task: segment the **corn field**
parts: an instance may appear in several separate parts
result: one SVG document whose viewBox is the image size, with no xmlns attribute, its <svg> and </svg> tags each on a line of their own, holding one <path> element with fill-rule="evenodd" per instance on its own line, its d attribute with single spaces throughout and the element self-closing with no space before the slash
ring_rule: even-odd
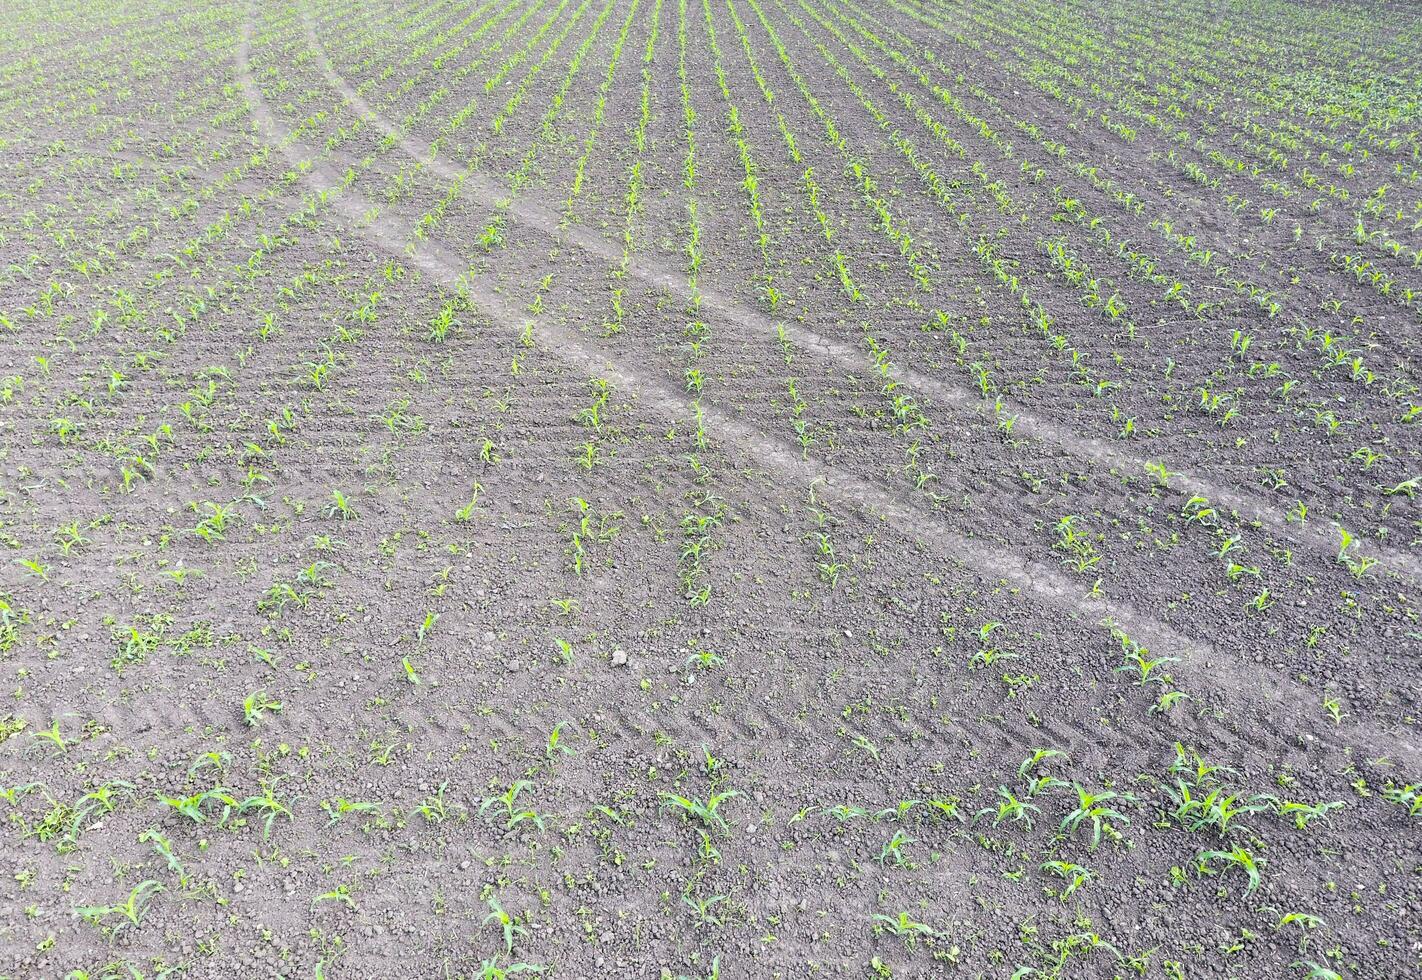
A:
<svg viewBox="0 0 1422 980">
<path fill-rule="evenodd" d="M 446 978 L 872 978 L 1401 978 L 1422 971 L 1422 375 L 1422 9 L 1398 0 L 1002 0 L 114 0 L 15 0 L 0 26 L 0 674 L 0 979 Z"/>
</svg>

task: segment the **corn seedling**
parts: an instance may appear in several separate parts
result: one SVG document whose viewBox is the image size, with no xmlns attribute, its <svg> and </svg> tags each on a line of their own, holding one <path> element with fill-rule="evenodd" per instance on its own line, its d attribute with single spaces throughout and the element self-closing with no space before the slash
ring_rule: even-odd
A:
<svg viewBox="0 0 1422 980">
<path fill-rule="evenodd" d="M 184 816 L 194 823 L 199 824 L 214 822 L 221 826 L 225 825 L 230 815 L 239 804 L 227 788 L 220 786 L 216 786 L 209 789 L 196 792 L 187 796 L 170 796 L 160 793 L 156 797 L 157 801 Z M 213 803 L 221 806 L 221 814 L 215 820 L 207 813 Z"/>
<path fill-rule="evenodd" d="M 339 823 L 352 814 L 379 813 L 380 809 L 378 804 L 366 801 L 354 801 L 339 797 L 334 799 L 322 801 L 321 808 L 327 813 L 329 818 L 325 826 L 328 828 Z"/>
<path fill-rule="evenodd" d="M 127 928 L 138 928 L 153 898 L 166 890 L 164 886 L 154 880 L 145 880 L 134 887 L 122 903 L 105 906 L 100 905 L 75 907 L 73 914 L 98 927 L 111 939 Z M 118 921 L 109 924 L 114 918 Z"/>
<path fill-rule="evenodd" d="M 515 936 L 527 935 L 527 929 L 517 922 L 502 906 L 495 895 L 490 895 L 487 899 L 487 903 L 491 911 L 484 919 L 484 924 L 495 923 L 501 930 L 506 946 L 506 953 L 511 954 Z"/>
<path fill-rule="evenodd" d="M 544 756 L 546 761 L 551 762 L 560 756 L 573 755 L 574 751 L 565 744 L 562 735 L 562 730 L 567 723 L 562 721 L 554 726 L 547 737 Z"/>
<path fill-rule="evenodd" d="M 1077 528 L 1078 516 L 1068 515 L 1059 519 L 1056 525 L 1057 540 L 1052 547 L 1065 553 L 1067 557 L 1062 560 L 1079 573 L 1084 573 L 1094 568 L 1102 559 L 1088 535 Z"/>
<path fill-rule="evenodd" d="M 265 690 L 257 690 L 247 696 L 243 703 L 244 720 L 249 727 L 254 727 L 260 723 L 268 712 L 279 713 L 283 710 L 283 703 L 270 697 Z"/>
<path fill-rule="evenodd" d="M 435 792 L 426 796 L 416 807 L 416 811 L 429 823 L 437 824 L 442 822 L 449 816 L 449 808 L 444 798 L 448 784 L 445 780 L 436 788 Z"/>
<path fill-rule="evenodd" d="M 1168 684 L 1172 681 L 1169 673 L 1161 669 L 1173 663 L 1179 663 L 1179 658 L 1167 656 L 1151 658 L 1147 648 L 1125 637 L 1122 642 L 1125 663 L 1115 668 L 1115 672 L 1123 672 L 1131 675 L 1134 683 L 1138 686 L 1144 686 L 1151 683 Z"/>
<path fill-rule="evenodd" d="M 358 911 L 357 905 L 351 895 L 351 887 L 346 884 L 339 884 L 334 888 L 318 895 L 312 900 L 311 906 L 314 911 L 322 902 L 333 901 L 343 904 L 352 911 Z"/>
<path fill-rule="evenodd" d="M 1059 860 L 1051 860 L 1040 865 L 1040 870 L 1054 875 L 1066 882 L 1065 886 L 1054 892 L 1059 901 L 1065 903 L 1067 899 L 1095 876 L 1094 872 L 1087 867 Z"/>
<path fill-rule="evenodd" d="M 339 490 L 332 490 L 332 502 L 327 511 L 328 516 L 346 522 L 354 521 L 358 516 L 353 506 L 347 496 Z"/>
<path fill-rule="evenodd" d="M 1079 784 L 1073 784 L 1072 788 L 1077 796 L 1077 805 L 1061 822 L 1058 832 L 1069 835 L 1084 823 L 1092 827 L 1091 842 L 1092 849 L 1097 848 L 1104 833 L 1116 840 L 1121 839 L 1115 824 L 1129 824 L 1130 820 L 1111 805 L 1137 804 L 1139 799 L 1129 794 L 1121 794 L 1108 790 L 1092 793 Z"/>
<path fill-rule="evenodd" d="M 977 633 L 980 644 L 979 648 L 969 660 L 969 667 L 989 667 L 998 662 L 1020 659 L 1020 654 L 1006 650 L 990 640 L 990 636 L 1004 625 L 997 621 L 990 621 L 980 626 Z"/>
<path fill-rule="evenodd" d="M 1304 830 L 1316 820 L 1326 822 L 1330 811 L 1343 808 L 1344 804 L 1340 801 L 1323 802 L 1316 804 L 1310 804 L 1294 801 L 1281 801 L 1278 805 L 1279 815 L 1292 821 L 1297 829 Z"/>
<path fill-rule="evenodd" d="M 724 920 L 715 914 L 715 906 L 730 901 L 727 895 L 717 895 L 706 898 L 700 898 L 693 896 L 689 891 L 682 894 L 682 902 L 692 914 L 694 927 L 698 929 L 709 927 L 723 927 Z"/>
<path fill-rule="evenodd" d="M 248 797 L 236 805 L 236 812 L 239 816 L 253 810 L 263 826 L 263 840 L 268 839 L 274 822 L 278 816 L 283 816 L 294 823 L 295 817 L 291 808 L 301 797 L 294 797 L 287 801 L 280 800 L 276 794 L 277 785 L 286 777 L 278 776 L 261 780 L 261 792 Z"/>
<path fill-rule="evenodd" d="M 480 965 L 479 980 L 506 980 L 510 977 L 521 974 L 539 974 L 545 971 L 544 966 L 520 962 L 501 965 L 500 960 L 496 957 L 481 961 Z"/>
<path fill-rule="evenodd" d="M 484 798 L 478 809 L 480 814 L 486 816 L 496 814 L 503 819 L 505 829 L 511 829 L 526 821 L 542 829 L 543 825 L 542 817 L 534 810 L 520 805 L 518 801 L 521 794 L 533 786 L 529 780 L 514 780 L 504 793 L 498 796 Z"/>
<path fill-rule="evenodd" d="M 1212 875 L 1218 873 L 1214 868 L 1214 864 L 1223 864 L 1226 870 L 1232 867 L 1238 868 L 1247 874 L 1248 883 L 1245 889 L 1245 895 L 1252 894 L 1261 884 L 1260 868 L 1263 860 L 1256 859 L 1251 851 L 1241 846 L 1237 846 L 1229 851 L 1212 850 L 1203 852 L 1195 859 L 1195 868 L 1200 875 Z"/>
<path fill-rule="evenodd" d="M 1022 825 L 1026 831 L 1032 829 L 1034 814 L 1041 814 L 1040 808 L 1029 802 L 1019 799 L 1004 786 L 999 786 L 996 793 L 1001 800 L 995 809 L 991 807 L 984 808 L 978 812 L 977 818 L 981 820 L 984 816 L 992 815 L 994 828 L 1006 820 Z"/>
<path fill-rule="evenodd" d="M 689 821 L 696 820 L 709 830 L 724 834 L 729 832 L 729 826 L 719 811 L 724 802 L 739 795 L 734 789 L 711 794 L 703 801 L 695 800 L 685 796 L 664 791 L 658 794 L 664 807 L 678 811 Z"/>
<path fill-rule="evenodd" d="M 1402 808 L 1412 817 L 1422 816 L 1422 784 L 1400 784 L 1389 780 L 1383 788 L 1381 794 L 1384 800 Z"/>
<path fill-rule="evenodd" d="M 890 839 L 883 846 L 877 861 L 882 865 L 890 861 L 894 866 L 911 869 L 916 866 L 908 858 L 906 852 L 908 845 L 915 844 L 917 840 L 909 836 L 902 830 L 896 830 Z"/>
<path fill-rule="evenodd" d="M 480 495 L 483 491 L 482 485 L 475 481 L 472 495 L 467 503 L 456 509 L 455 514 L 455 519 L 460 522 L 465 523 L 472 521 Z"/>
<path fill-rule="evenodd" d="M 871 918 L 872 927 L 877 931 L 882 930 L 900 938 L 909 949 L 913 949 L 920 938 L 935 938 L 939 933 L 927 924 L 913 920 L 907 912 L 900 911 L 895 917 L 876 913 Z"/>
<path fill-rule="evenodd" d="M 1370 556 L 1356 556 L 1356 538 L 1342 526 L 1338 526 L 1340 545 L 1338 553 L 1338 562 L 1342 564 L 1353 574 L 1356 579 L 1362 579 L 1369 569 L 1377 564 L 1377 559 Z"/>
</svg>

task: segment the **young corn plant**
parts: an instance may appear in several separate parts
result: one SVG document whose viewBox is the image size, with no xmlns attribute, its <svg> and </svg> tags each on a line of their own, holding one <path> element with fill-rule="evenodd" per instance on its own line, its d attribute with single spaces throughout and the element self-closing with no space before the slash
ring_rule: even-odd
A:
<svg viewBox="0 0 1422 980">
<path fill-rule="evenodd" d="M 346 495 L 340 490 L 332 490 L 332 502 L 328 508 L 327 515 L 342 522 L 350 522 L 356 520 L 358 515 L 352 503 Z"/>
<path fill-rule="evenodd" d="M 1039 869 L 1062 879 L 1066 884 L 1060 889 L 1046 889 L 1063 904 L 1079 889 L 1095 877 L 1095 873 L 1088 867 L 1060 860 L 1051 860 L 1041 864 Z"/>
<path fill-rule="evenodd" d="M 261 723 L 269 711 L 278 715 L 283 709 L 283 703 L 274 699 L 264 690 L 259 689 L 248 695 L 243 703 L 244 720 L 249 727 L 254 727 Z"/>
<path fill-rule="evenodd" d="M 820 532 L 815 532 L 815 537 L 818 554 L 817 565 L 821 580 L 832 588 L 836 587 L 841 574 L 848 570 L 849 565 L 838 560 L 833 544 L 827 534 Z"/>
<path fill-rule="evenodd" d="M 1091 826 L 1091 848 L 1095 850 L 1104 834 L 1117 841 L 1122 839 L 1116 824 L 1130 825 L 1130 820 L 1113 807 L 1117 805 L 1134 805 L 1140 801 L 1134 795 L 1106 790 L 1092 793 L 1079 784 L 1071 784 L 1077 796 L 1077 805 L 1062 821 L 1059 827 L 1059 833 L 1070 835 L 1084 824 Z"/>
<path fill-rule="evenodd" d="M 503 819 L 505 829 L 510 830 L 522 823 L 530 822 L 542 830 L 544 825 L 542 817 L 534 809 L 522 806 L 518 801 L 521 794 L 534 786 L 529 780 L 515 780 L 502 795 L 484 798 L 478 808 L 479 813 L 487 818 L 491 815 L 497 815 Z"/>
<path fill-rule="evenodd" d="M 476 481 L 473 486 L 472 495 L 467 503 L 456 509 L 455 514 L 455 520 L 462 523 L 471 522 L 474 518 L 479 497 L 483 490 L 482 485 Z"/>
<path fill-rule="evenodd" d="M 1021 654 L 1006 650 L 989 638 L 1005 624 L 998 621 L 988 621 L 979 627 L 977 634 L 980 645 L 969 661 L 969 668 L 990 667 L 998 662 L 1020 659 Z"/>
<path fill-rule="evenodd" d="M 1038 748 L 1019 765 L 1018 774 L 1019 779 L 1027 779 L 1032 772 L 1040 767 L 1046 762 L 1052 759 L 1061 759 L 1065 761 L 1070 760 L 1067 752 L 1058 749 L 1046 748 Z"/>
<path fill-rule="evenodd" d="M 252 810 L 263 827 L 263 840 L 269 839 L 273 824 L 277 817 L 282 816 L 294 823 L 295 817 L 292 808 L 301 797 L 296 795 L 288 800 L 281 800 L 277 795 L 277 787 L 286 776 L 261 779 L 260 792 L 247 798 L 236 804 L 236 813 L 240 816 Z"/>
<path fill-rule="evenodd" d="M 416 811 L 429 823 L 435 824 L 442 823 L 449 815 L 449 806 L 444 798 L 448 787 L 448 781 L 442 781 L 433 794 L 428 795 L 416 807 Z"/>
<path fill-rule="evenodd" d="M 423 620 L 417 627 L 416 632 L 417 647 L 422 647 L 432 632 L 436 624 L 440 618 L 440 614 L 433 611 L 427 611 Z"/>
<path fill-rule="evenodd" d="M 724 920 L 716 913 L 716 906 L 729 901 L 729 897 L 725 895 L 716 895 L 705 898 L 694 896 L 689 890 L 682 893 L 682 902 L 692 914 L 694 927 L 698 929 L 713 927 L 719 928 L 724 926 Z"/>
<path fill-rule="evenodd" d="M 342 883 L 331 889 L 314 897 L 310 906 L 314 911 L 322 902 L 333 901 L 343 904 L 352 911 L 358 911 L 358 907 L 351 893 L 352 889 L 349 884 Z"/>
<path fill-rule="evenodd" d="M 1354 536 L 1340 525 L 1337 529 L 1340 536 L 1340 544 L 1337 561 L 1346 567 L 1355 578 L 1361 580 L 1371 567 L 1377 564 L 1377 559 L 1370 556 L 1356 556 L 1357 542 Z"/>
<path fill-rule="evenodd" d="M 221 786 L 215 786 L 209 789 L 196 792 L 187 796 L 170 796 L 160 793 L 156 794 L 156 800 L 197 824 L 205 824 L 213 821 L 219 826 L 225 826 L 229 817 L 239 804 L 229 790 Z M 215 819 L 207 813 L 213 804 L 221 805 L 220 815 Z"/>
<path fill-rule="evenodd" d="M 1201 796 L 1192 796 L 1189 786 L 1178 782 L 1175 792 L 1178 805 L 1172 816 L 1191 832 L 1212 829 L 1222 838 L 1229 833 L 1248 830 L 1238 818 L 1276 808 L 1278 800 L 1264 793 L 1248 797 L 1219 786 L 1211 788 Z"/>
<path fill-rule="evenodd" d="M 1411 817 L 1422 816 L 1422 783 L 1410 784 L 1402 784 L 1389 780 L 1380 791 L 1384 800 L 1401 808 Z"/>
<path fill-rule="evenodd" d="M 1246 874 L 1248 881 L 1244 895 L 1252 894 L 1261 884 L 1260 870 L 1264 861 L 1255 857 L 1251 851 L 1242 846 L 1236 846 L 1229 851 L 1211 850 L 1203 852 L 1195 859 L 1196 870 L 1201 875 L 1216 875 L 1215 864 L 1223 864 L 1223 870 L 1238 868 Z"/>
<path fill-rule="evenodd" d="M 165 837 L 155 828 L 149 828 L 139 835 L 138 839 L 140 843 L 154 843 L 153 851 L 164 858 L 168 870 L 177 877 L 180 888 L 187 890 L 191 882 L 191 878 L 174 849 L 171 841 Z"/>
<path fill-rule="evenodd" d="M 704 802 L 681 795 L 664 791 L 658 794 L 664 806 L 681 813 L 686 820 L 698 822 L 709 830 L 722 834 L 729 833 L 729 825 L 720 812 L 720 808 L 726 801 L 739 795 L 738 791 L 728 790 L 717 793 L 711 793 Z"/>
<path fill-rule="evenodd" d="M 111 940 L 118 936 L 123 930 L 139 926 L 153 898 L 167 889 L 155 880 L 145 880 L 134 887 L 123 902 L 113 905 L 78 906 L 73 910 L 76 916 L 98 927 L 103 934 Z"/>
<path fill-rule="evenodd" d="M 511 977 L 522 974 L 540 974 L 546 971 L 544 966 L 520 962 L 505 964 L 501 964 L 499 957 L 495 957 L 481 961 L 478 980 L 507 980 Z"/>
<path fill-rule="evenodd" d="M 60 728 L 60 722 L 57 718 L 52 721 L 51 728 L 31 733 L 30 738 L 37 743 L 49 743 L 49 745 L 37 744 L 33 746 L 33 751 L 27 754 L 43 755 L 46 751 L 52 756 L 67 754 L 70 743 L 64 737 Z"/>
<path fill-rule="evenodd" d="M 68 841 L 72 844 L 77 842 L 84 829 L 87 822 L 94 818 L 100 818 L 113 811 L 119 799 L 131 796 L 136 787 L 132 783 L 121 780 L 113 780 L 100 785 L 82 795 L 72 806 L 72 814 L 68 831 Z"/>
<path fill-rule="evenodd" d="M 527 935 L 527 929 L 517 922 L 517 920 L 504 909 L 496 896 L 491 894 L 487 899 L 487 903 L 491 911 L 484 919 L 484 924 L 495 923 L 501 930 L 506 946 L 506 953 L 511 955 L 515 936 L 522 936 Z"/>
<path fill-rule="evenodd" d="M 1311 804 L 1295 801 L 1280 801 L 1278 805 L 1279 815 L 1292 821 L 1296 829 L 1305 830 L 1315 821 L 1327 822 L 1329 813 L 1334 810 L 1344 808 L 1344 803 L 1340 801 L 1321 802 L 1316 804 Z"/>
<path fill-rule="evenodd" d="M 566 745 L 562 733 L 563 728 L 569 723 L 560 721 L 552 729 L 547 736 L 544 755 L 545 761 L 550 763 L 562 756 L 575 755 L 574 750 Z"/>
<path fill-rule="evenodd" d="M 918 842 L 899 828 L 883 846 L 877 860 L 882 865 L 890 863 L 895 867 L 911 870 L 917 866 L 907 857 L 907 847 Z"/>
<path fill-rule="evenodd" d="M 915 948 L 920 938 L 935 938 L 939 932 L 923 922 L 914 921 L 906 911 L 902 911 L 895 916 L 890 916 L 877 913 L 871 916 L 871 926 L 876 932 L 880 931 L 887 932 L 899 938 L 908 949 Z"/>
<path fill-rule="evenodd" d="M 705 649 L 699 649 L 692 653 L 685 661 L 686 665 L 691 666 L 703 671 L 709 671 L 722 666 L 726 663 L 725 659 L 719 655 Z"/>
<path fill-rule="evenodd" d="M 1031 830 L 1035 814 L 1040 815 L 1042 809 L 1034 804 L 1017 798 L 1006 786 L 999 786 L 996 793 L 1001 800 L 996 808 L 988 807 L 981 809 L 976 816 L 980 820 L 985 816 L 992 815 L 994 828 L 1006 820 L 1022 825 L 1025 830 Z"/>
<path fill-rule="evenodd" d="M 1052 548 L 1063 552 L 1066 556 L 1062 561 L 1079 573 L 1084 574 L 1096 567 L 1102 557 L 1095 547 L 1089 535 L 1078 528 L 1076 523 L 1081 519 L 1075 515 L 1066 515 L 1059 519 L 1055 527 L 1057 539 Z"/>
<path fill-rule="evenodd" d="M 1151 658 L 1149 649 L 1131 637 L 1113 621 L 1108 618 L 1103 622 L 1120 645 L 1124 662 L 1115 668 L 1115 672 L 1131 675 L 1136 686 L 1143 688 L 1153 686 L 1159 691 L 1156 700 L 1149 710 L 1149 714 L 1167 714 L 1175 704 L 1190 697 L 1184 692 L 1172 688 L 1173 678 L 1164 668 L 1179 662 L 1179 658 L 1167 656 Z"/>
<path fill-rule="evenodd" d="M 328 828 L 341 822 L 347 817 L 353 814 L 374 814 L 378 816 L 381 809 L 379 804 L 367 801 L 354 801 L 341 797 L 322 801 L 321 808 L 327 812 L 329 818 L 324 827 Z"/>
<path fill-rule="evenodd" d="M 455 316 L 455 310 L 453 301 L 445 303 L 432 319 L 427 337 L 430 342 L 437 344 L 443 344 L 447 339 L 452 331 L 458 329 L 460 322 Z"/>
<path fill-rule="evenodd" d="M 1039 955 L 1043 966 L 1039 968 L 1022 964 L 1011 974 L 1012 980 L 1028 980 L 1039 977 L 1043 980 L 1061 980 L 1065 977 L 1079 975 L 1067 968 L 1073 958 L 1089 956 L 1100 951 L 1109 953 L 1117 967 L 1126 964 L 1126 959 L 1116 947 L 1093 932 L 1071 933 L 1061 939 L 1053 940 L 1049 949 L 1039 948 Z M 1082 975 L 1093 975 L 1096 971 L 1082 971 Z"/>
<path fill-rule="evenodd" d="M 1180 662 L 1179 658 L 1170 656 L 1150 657 L 1148 648 L 1128 638 L 1122 638 L 1122 643 L 1124 663 L 1115 668 L 1115 672 L 1130 674 L 1135 685 L 1143 687 L 1149 684 L 1169 685 L 1172 679 L 1169 673 L 1162 669 L 1170 664 Z"/>
</svg>

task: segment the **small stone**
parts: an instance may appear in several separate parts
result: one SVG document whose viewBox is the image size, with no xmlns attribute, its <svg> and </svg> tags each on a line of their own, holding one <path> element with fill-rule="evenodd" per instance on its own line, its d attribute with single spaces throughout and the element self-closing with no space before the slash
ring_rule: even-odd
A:
<svg viewBox="0 0 1422 980">
<path fill-rule="evenodd" d="M 628 662 L 628 657 L 624 650 L 616 649 L 611 653 L 611 664 L 616 667 L 625 666 Z"/>
</svg>

